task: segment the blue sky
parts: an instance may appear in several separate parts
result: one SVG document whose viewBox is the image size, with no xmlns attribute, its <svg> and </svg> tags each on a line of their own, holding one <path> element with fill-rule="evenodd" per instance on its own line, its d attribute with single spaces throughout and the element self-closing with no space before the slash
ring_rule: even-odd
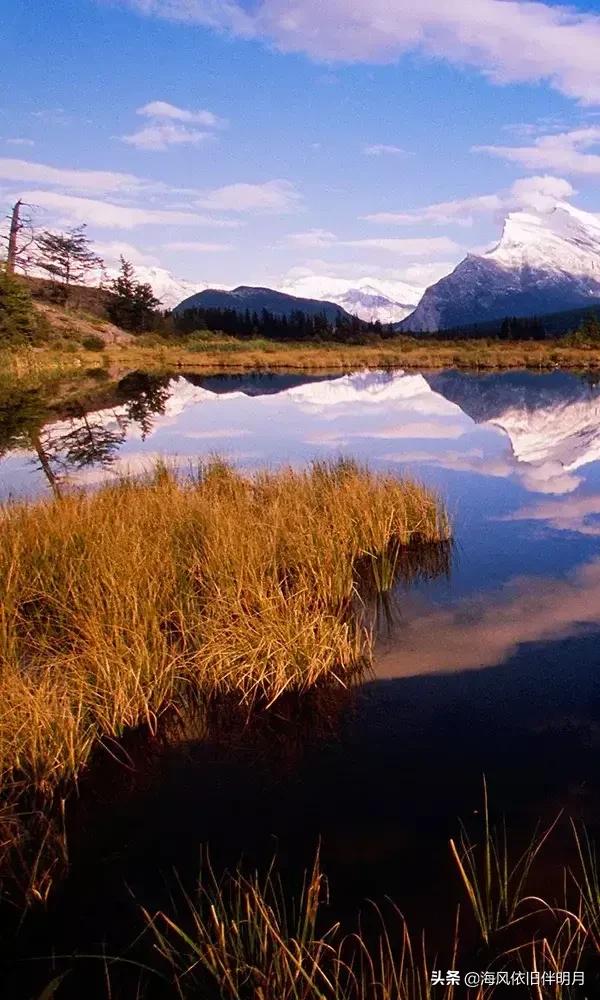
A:
<svg viewBox="0 0 600 1000">
<path fill-rule="evenodd" d="M 484 248 L 499 235 L 502 217 L 512 209 L 546 209 L 553 199 L 566 198 L 591 211 L 599 210 L 600 138 L 600 2 L 573 8 L 514 0 L 422 0 L 419 5 L 402 0 L 259 0 L 237 4 L 208 0 L 52 0 L 4 0 L 0 48 L 0 195 L 7 208 L 19 194 L 35 204 L 38 222 L 53 228 L 85 221 L 108 260 L 122 248 L 137 261 L 165 266 L 178 276 L 199 282 L 289 285 L 301 278 L 374 278 L 390 289 L 396 281 L 424 285 L 448 270 L 469 250 Z"/>
</svg>

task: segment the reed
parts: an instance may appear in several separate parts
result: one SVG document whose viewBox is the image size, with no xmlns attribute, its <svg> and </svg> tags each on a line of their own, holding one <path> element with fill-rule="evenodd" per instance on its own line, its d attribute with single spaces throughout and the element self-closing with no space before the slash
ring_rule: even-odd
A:
<svg viewBox="0 0 600 1000">
<path fill-rule="evenodd" d="M 407 1000 L 453 1000 L 459 995 L 453 985 L 431 988 L 432 975 L 423 939 L 416 945 L 400 912 L 393 907 L 393 926 L 377 911 L 381 926 L 373 941 L 368 942 L 360 933 L 346 935 L 338 922 L 327 922 L 328 888 L 317 858 L 295 898 L 287 893 L 273 865 L 264 876 L 236 871 L 217 880 L 208 864 L 196 897 L 185 897 L 185 912 L 174 918 L 163 912 L 144 915 L 165 968 L 165 992 L 181 1000 L 201 996 L 224 1000 Z M 448 955 L 455 962 L 458 944 L 458 927 Z M 484 989 L 472 991 L 471 1000 L 484 1000 Z"/>
<path fill-rule="evenodd" d="M 524 851 L 517 857 L 512 857 L 509 847 L 505 821 L 498 827 L 492 824 L 490 818 L 487 785 L 484 778 L 483 789 L 483 829 L 477 842 L 473 841 L 462 823 L 458 847 L 454 840 L 450 839 L 450 848 L 480 932 L 483 941 L 488 946 L 493 934 L 515 921 L 518 910 L 526 897 L 526 888 L 531 870 L 536 859 L 560 818 L 560 813 L 544 832 L 536 829 Z"/>
<path fill-rule="evenodd" d="M 143 480 L 124 479 L 94 493 L 77 493 L 46 501 L 5 507 L 0 515 L 3 542 L 0 555 L 0 769 L 6 784 L 16 780 L 52 792 L 62 781 L 77 779 L 96 744 L 121 738 L 125 730 L 143 725 L 156 732 L 159 716 L 191 699 L 233 694 L 248 705 L 273 702 L 286 690 L 304 691 L 326 679 L 345 684 L 353 671 L 370 662 L 372 635 L 364 611 L 366 590 L 391 587 L 399 552 L 422 543 L 448 542 L 449 524 L 438 498 L 420 485 L 373 473 L 350 462 L 316 464 L 306 471 L 261 472 L 247 478 L 216 459 L 182 482 L 164 466 Z"/>
<path fill-rule="evenodd" d="M 468 913 L 459 908 L 443 954 L 436 956 L 428 946 L 425 933 L 415 938 L 398 908 L 389 902 L 385 913 L 373 904 L 375 927 L 349 934 L 329 916 L 329 888 L 317 861 L 296 896 L 285 890 L 273 864 L 264 876 L 239 869 L 216 878 L 208 863 L 204 865 L 198 892 L 192 897 L 182 894 L 183 903 L 172 914 L 143 912 L 163 965 L 155 970 L 179 1000 L 200 996 L 222 1000 L 456 1000 L 499 1000 L 508 993 L 497 976 L 498 972 L 539 974 L 536 983 L 530 978 L 508 990 L 527 1000 L 567 1000 L 578 995 L 578 988 L 562 984 L 561 975 L 585 970 L 585 995 L 596 996 L 597 985 L 594 966 L 600 951 L 596 933 L 596 877 L 590 868 L 594 847 L 588 832 L 574 830 L 580 861 L 576 872 L 565 872 L 564 900 L 527 895 L 533 868 L 556 825 L 534 834 L 529 847 L 512 867 L 509 862 L 510 846 L 504 833 L 499 841 L 490 823 L 486 805 L 480 867 L 466 868 L 453 843 L 451 847 L 479 934 L 474 943 Z M 435 985 L 433 970 L 459 969 L 461 983 Z M 463 974 L 473 969 L 480 974 L 480 983 L 468 989 Z"/>
</svg>

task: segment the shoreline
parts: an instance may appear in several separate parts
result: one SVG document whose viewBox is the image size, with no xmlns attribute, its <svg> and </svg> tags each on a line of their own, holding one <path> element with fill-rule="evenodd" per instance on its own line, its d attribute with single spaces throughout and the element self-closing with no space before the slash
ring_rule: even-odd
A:
<svg viewBox="0 0 600 1000">
<path fill-rule="evenodd" d="M 545 371 L 551 370 L 600 371 L 600 348 L 560 346 L 559 342 L 515 342 L 502 344 L 496 341 L 433 341 L 425 343 L 412 340 L 393 345 L 287 344 L 275 342 L 250 343 L 226 341 L 204 344 L 195 350 L 181 344 L 148 346 L 143 344 L 109 345 L 99 351 L 79 350 L 71 351 L 30 348 L 26 350 L 7 352 L 2 359 L 4 371 L 17 379 L 34 376 L 73 375 L 82 374 L 94 367 L 102 367 L 110 378 L 117 378 L 128 371 L 137 370 L 165 372 L 185 369 L 191 371 L 308 371 L 334 374 L 359 368 L 376 369 L 435 370 L 454 368 L 486 371 L 519 369 Z"/>
</svg>

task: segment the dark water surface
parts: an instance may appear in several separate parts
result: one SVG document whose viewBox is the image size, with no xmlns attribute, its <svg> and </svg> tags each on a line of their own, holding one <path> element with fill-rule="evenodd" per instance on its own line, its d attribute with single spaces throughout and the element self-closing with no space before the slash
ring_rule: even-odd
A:
<svg viewBox="0 0 600 1000">
<path fill-rule="evenodd" d="M 306 463 L 311 459 L 350 454 L 376 467 L 409 474 L 439 489 L 454 520 L 456 544 L 450 574 L 399 592 L 396 626 L 379 639 L 374 675 L 354 690 L 323 693 L 283 705 L 248 726 L 231 711 L 210 721 L 207 739 L 190 733 L 167 747 L 145 748 L 132 771 L 117 769 L 94 792 L 98 803 L 82 807 L 73 839 L 71 874 L 52 905 L 49 917 L 24 930 L 23 953 L 72 950 L 119 949 L 139 928 L 139 906 L 167 906 L 175 868 L 189 889 L 198 870 L 201 844 L 208 844 L 217 870 L 241 857 L 265 864 L 275 852 L 291 877 L 311 862 L 317 843 L 331 883 L 334 915 L 354 914 L 364 898 L 393 897 L 415 925 L 445 926 L 459 892 L 447 850 L 460 816 L 477 831 L 485 773 L 495 814 L 506 813 L 517 844 L 539 819 L 551 820 L 561 808 L 598 830 L 600 769 L 600 389 L 591 379 L 559 372 L 541 375 L 522 372 L 481 375 L 450 371 L 432 374 L 373 372 L 333 378 L 283 375 L 128 377 L 116 406 L 47 425 L 34 439 L 16 431 L 0 464 L 0 497 L 21 496 L 97 482 L 128 470 L 137 472 L 164 456 L 184 468 L 215 452 L 246 468 Z M 567 834 L 559 832 L 548 857 L 545 879 L 563 861 Z"/>
</svg>

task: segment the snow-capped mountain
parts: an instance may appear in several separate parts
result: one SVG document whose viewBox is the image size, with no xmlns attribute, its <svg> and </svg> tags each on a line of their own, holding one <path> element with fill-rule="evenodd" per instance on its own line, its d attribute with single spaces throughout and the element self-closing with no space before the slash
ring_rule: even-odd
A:
<svg viewBox="0 0 600 1000">
<path fill-rule="evenodd" d="M 349 313 L 369 322 L 379 321 L 384 324 L 399 322 L 413 311 L 423 293 L 423 288 L 399 281 L 382 281 L 378 279 L 365 278 L 355 281 L 348 279 L 310 275 L 282 284 L 280 290 L 292 295 L 302 295 L 322 300 L 333 301 Z"/>
<path fill-rule="evenodd" d="M 379 322 L 383 324 L 396 323 L 411 313 L 414 307 L 410 304 L 396 302 L 384 295 L 372 286 L 364 286 L 360 288 L 351 288 L 346 293 L 335 296 L 335 301 L 349 313 L 369 322 Z"/>
<path fill-rule="evenodd" d="M 427 289 L 414 312 L 399 325 L 399 330 L 414 332 L 433 331 L 515 316 L 541 315 L 591 305 L 600 298 L 600 218 L 593 214 L 581 211 L 566 203 L 559 203 L 548 213 L 514 212 L 507 216 L 500 242 L 494 249 L 482 255 L 468 255 L 451 273 Z"/>
<path fill-rule="evenodd" d="M 135 265 L 135 278 L 138 282 L 150 284 L 154 294 L 160 301 L 163 309 L 172 309 L 185 298 L 207 288 L 208 284 L 202 281 L 194 282 L 183 279 L 176 278 L 171 272 L 164 268 L 156 266 Z M 119 273 L 119 267 L 110 267 L 106 269 L 110 278 L 116 278 Z"/>
</svg>

